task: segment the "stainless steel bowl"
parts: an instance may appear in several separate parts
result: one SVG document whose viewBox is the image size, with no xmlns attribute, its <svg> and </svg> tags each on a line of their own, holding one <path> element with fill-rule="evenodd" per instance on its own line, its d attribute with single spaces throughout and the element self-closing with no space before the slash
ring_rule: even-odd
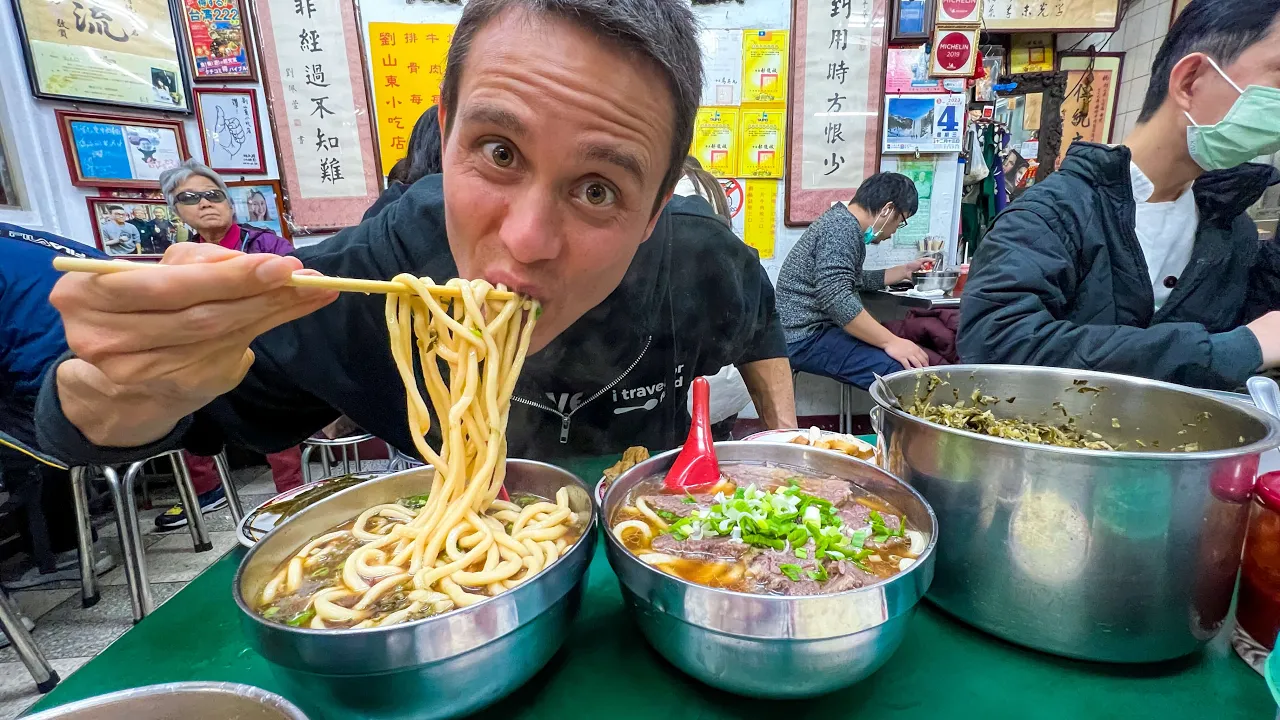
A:
<svg viewBox="0 0 1280 720">
<path fill-rule="evenodd" d="M 952 291 L 958 282 L 959 276 L 959 271 L 934 271 L 930 272 L 916 272 L 911 275 L 916 291 L 923 292 L 942 290 L 948 293 Z"/>
<path fill-rule="evenodd" d="M 883 390 L 873 385 L 873 423 L 880 434 L 885 467 L 920 491 L 936 511 L 941 527 L 936 580 L 928 596 L 941 608 L 979 628 L 1010 641 L 1060 655 L 1099 661 L 1142 662 L 1174 658 L 1193 652 L 1220 630 L 1231 603 L 1260 453 L 1280 445 L 1280 423 L 1255 408 L 1184 387 L 1137 378 L 1065 369 L 1013 366 L 954 366 L 904 371 L 885 378 L 889 391 L 910 407 L 924 379 L 935 373 L 948 382 L 934 393 L 935 402 L 954 402 L 953 387 L 966 401 L 974 390 L 1014 401 L 994 406 L 998 416 L 1059 423 L 1064 419 L 1056 401 L 1086 429 L 1136 449 L 1138 440 L 1168 448 L 1194 440 L 1202 452 L 1106 452 L 1035 445 L 950 429 L 892 409 Z"/>
<path fill-rule="evenodd" d="M 235 599 L 242 612 L 242 624 L 253 648 L 269 660 L 276 675 L 291 691 L 287 693 L 316 718 L 413 718 L 417 720 L 461 716 L 491 704 L 519 687 L 547 662 L 561 646 L 579 606 L 596 539 L 592 501 L 585 483 L 565 470 L 533 461 L 509 460 L 505 484 L 510 493 L 529 492 L 551 498 L 560 487 L 570 487 L 570 504 L 584 526 L 581 538 L 557 562 L 524 585 L 475 605 L 419 621 L 385 628 L 333 631 L 294 628 L 262 620 L 253 610 L 253 602 L 282 562 L 313 537 L 353 518 L 369 506 L 420 493 L 429 485 L 429 470 L 418 468 L 390 475 L 349 488 L 299 512 L 258 542 L 242 561 L 235 580 Z"/>
<path fill-rule="evenodd" d="M 645 637 L 656 650 L 680 669 L 705 683 L 741 695 L 771 698 L 800 698 L 826 693 L 862 680 L 883 665 L 902 642 L 907 623 L 932 579 L 937 522 L 930 507 L 916 492 L 877 467 L 843 455 L 790 444 L 722 442 L 715 445 L 720 462 L 767 462 L 844 478 L 884 499 L 907 514 L 909 525 L 928 536 L 927 549 L 908 570 L 888 580 L 846 593 L 804 597 L 787 597 L 738 593 L 689 583 L 643 563 L 606 531 L 606 550 L 625 599 Z M 619 477 L 608 490 L 600 513 L 604 526 L 634 486 L 642 481 L 665 475 L 679 451 L 672 450 L 639 464 Z"/>
<path fill-rule="evenodd" d="M 175 717 L 190 720 L 308 720 L 306 716 L 295 706 L 280 696 L 252 686 L 222 682 L 178 682 L 140 687 L 77 701 L 28 716 L 27 720 L 168 720 Z"/>
</svg>

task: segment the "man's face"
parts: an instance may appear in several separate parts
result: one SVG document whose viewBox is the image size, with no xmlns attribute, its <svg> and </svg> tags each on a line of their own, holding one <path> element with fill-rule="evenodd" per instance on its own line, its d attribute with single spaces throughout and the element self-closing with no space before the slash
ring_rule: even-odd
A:
<svg viewBox="0 0 1280 720">
<path fill-rule="evenodd" d="M 890 203 L 883 208 L 873 224 L 873 228 L 878 230 L 872 241 L 873 244 L 878 244 L 887 240 L 909 219 L 900 212 Z"/>
<path fill-rule="evenodd" d="M 1255 43 L 1230 64 L 1222 67 L 1223 72 L 1242 89 L 1252 85 L 1280 88 L 1280 23 L 1275 23 L 1266 38 Z M 1198 125 L 1212 125 L 1222 120 L 1240 95 L 1206 60 L 1201 65 L 1192 89 L 1188 112 Z"/>
<path fill-rule="evenodd" d="M 652 210 L 669 163 L 674 101 L 658 68 L 602 43 L 589 32 L 571 23 L 511 10 L 494 19 L 477 34 L 467 60 L 442 157 L 448 238 L 462 278 L 482 278 L 534 296 L 544 307 L 531 346 L 540 349 L 617 288 L 641 242 L 647 239 L 657 220 Z M 447 119 L 442 107 L 440 121 L 444 127 Z"/>
<path fill-rule="evenodd" d="M 133 208 L 133 217 L 140 220 L 147 220 L 147 210 L 145 207 L 140 206 Z"/>
<path fill-rule="evenodd" d="M 112 220 L 116 223 L 122 225 L 126 223 L 128 218 L 127 214 L 125 213 L 123 209 L 117 209 L 111 211 Z"/>
</svg>

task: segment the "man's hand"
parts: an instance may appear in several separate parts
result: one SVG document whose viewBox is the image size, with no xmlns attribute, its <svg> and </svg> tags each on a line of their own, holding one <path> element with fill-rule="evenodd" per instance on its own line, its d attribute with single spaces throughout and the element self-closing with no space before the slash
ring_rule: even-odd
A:
<svg viewBox="0 0 1280 720">
<path fill-rule="evenodd" d="M 285 287 L 290 275 L 303 267 L 297 258 L 258 254 L 248 255 L 207 244 L 183 243 L 169 247 L 159 268 L 106 275 L 70 273 L 59 280 L 49 298 L 63 317 L 68 344 L 77 357 L 59 366 L 56 380 L 63 411 L 90 441 L 102 446 L 134 447 L 158 440 L 170 431 L 179 420 L 239 385 L 254 360 L 248 346 L 260 334 L 321 308 L 338 297 L 333 291 Z"/>
<path fill-rule="evenodd" d="M 918 345 L 908 340 L 896 337 L 883 347 L 884 351 L 895 360 L 902 364 L 905 369 L 919 368 L 929 366 L 928 356 Z"/>
<path fill-rule="evenodd" d="M 1246 326 L 1255 336 L 1262 351 L 1262 364 L 1259 370 L 1271 369 L 1280 366 L 1280 311 L 1271 311 Z"/>
<path fill-rule="evenodd" d="M 892 267 L 885 271 L 885 285 L 891 285 L 911 279 L 913 273 L 919 271 L 930 260 L 925 258 L 917 258 L 901 265 Z"/>
</svg>

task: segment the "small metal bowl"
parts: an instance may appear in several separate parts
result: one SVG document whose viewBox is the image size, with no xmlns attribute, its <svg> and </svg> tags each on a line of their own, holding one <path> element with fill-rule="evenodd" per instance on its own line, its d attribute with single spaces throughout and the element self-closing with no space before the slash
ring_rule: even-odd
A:
<svg viewBox="0 0 1280 720">
<path fill-rule="evenodd" d="M 952 291 L 958 282 L 960 273 L 956 271 L 935 271 L 931 272 L 916 272 L 911 275 L 916 292 L 927 292 L 941 290 L 948 293 Z"/>
<path fill-rule="evenodd" d="M 881 497 L 906 514 L 910 525 L 928 536 L 927 547 L 914 564 L 896 576 L 862 588 L 838 594 L 789 597 L 741 593 L 694 584 L 647 565 L 622 546 L 606 527 L 606 553 L 619 581 L 625 601 L 649 643 L 672 664 L 706 684 L 741 695 L 766 698 L 800 698 L 821 695 L 858 682 L 879 669 L 897 649 L 905 635 L 907 623 L 931 583 L 938 526 L 932 510 L 918 493 L 883 470 L 845 455 L 792 444 L 723 441 L 715 445 L 718 459 L 722 462 L 766 462 L 841 478 Z M 636 465 L 610 485 L 600 509 L 600 522 L 605 524 L 637 483 L 661 477 L 671 467 L 679 450 L 673 450 Z"/>
<path fill-rule="evenodd" d="M 582 536 L 554 564 L 518 587 L 470 606 L 414 622 L 382 628 L 327 630 L 296 628 L 263 620 L 254 609 L 255 600 L 281 564 L 312 538 L 350 520 L 368 507 L 420 493 L 430 485 L 431 469 L 419 468 L 388 475 L 348 488 L 298 512 L 258 542 L 242 561 L 234 582 L 234 598 L 241 611 L 242 626 L 251 646 L 268 660 L 277 679 L 310 712 L 322 717 L 434 720 L 467 715 L 493 703 L 518 688 L 546 664 L 564 642 L 581 602 L 584 581 L 597 537 L 591 497 L 585 483 L 564 469 L 533 461 L 508 460 L 505 485 L 510 493 L 528 492 L 551 498 L 561 486 L 570 488 L 569 501 L 581 524 Z"/>
<path fill-rule="evenodd" d="M 170 718 L 182 718 L 186 720 L 224 720 L 231 717 L 240 720 L 307 720 L 307 716 L 291 703 L 278 695 L 252 686 L 223 682 L 178 682 L 140 687 L 89 698 L 57 707 L 29 716 L 27 720 L 166 720 Z"/>
</svg>

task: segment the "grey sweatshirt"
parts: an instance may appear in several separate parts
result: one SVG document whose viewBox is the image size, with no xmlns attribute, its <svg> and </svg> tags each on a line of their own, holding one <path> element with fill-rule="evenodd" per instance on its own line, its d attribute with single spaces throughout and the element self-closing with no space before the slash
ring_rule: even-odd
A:
<svg viewBox="0 0 1280 720">
<path fill-rule="evenodd" d="M 836 204 L 811 224 L 788 254 L 778 278 L 776 304 L 788 344 L 800 341 L 827 326 L 843 327 L 864 310 L 858 292 L 885 288 L 885 270 L 864 271 L 865 251 L 862 227 L 844 204 Z"/>
</svg>

